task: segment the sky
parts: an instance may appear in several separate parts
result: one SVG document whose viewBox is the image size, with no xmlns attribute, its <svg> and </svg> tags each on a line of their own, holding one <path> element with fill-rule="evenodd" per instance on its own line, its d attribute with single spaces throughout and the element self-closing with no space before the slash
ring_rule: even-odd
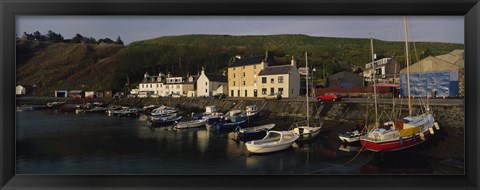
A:
<svg viewBox="0 0 480 190">
<path fill-rule="evenodd" d="M 78 33 L 86 37 L 117 39 L 119 35 L 126 45 L 132 42 L 150 39 L 163 36 L 194 34 L 250 35 L 293 34 L 304 34 L 312 36 L 357 38 L 372 38 L 388 41 L 404 41 L 403 16 L 397 16 L 16 16 L 16 32 L 19 38 L 24 32 L 31 33 L 38 31 L 44 35 L 49 30 L 63 35 L 65 39 L 70 39 Z M 408 16 L 409 40 L 419 42 L 447 42 L 464 44 L 464 16 Z"/>
</svg>

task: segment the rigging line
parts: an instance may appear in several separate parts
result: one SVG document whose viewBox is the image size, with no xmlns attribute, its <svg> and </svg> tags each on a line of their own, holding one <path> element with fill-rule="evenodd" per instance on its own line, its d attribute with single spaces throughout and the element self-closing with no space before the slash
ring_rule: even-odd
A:
<svg viewBox="0 0 480 190">
<path fill-rule="evenodd" d="M 411 36 L 412 40 L 412 42 L 414 49 L 413 47 L 415 54 L 416 62 L 420 61 L 419 60 L 419 59 L 415 43 L 413 30 L 411 24 L 412 26 L 412 22 L 414 22 L 409 18 L 407 18 L 407 22 L 409 26 L 408 28 L 410 31 Z"/>
</svg>

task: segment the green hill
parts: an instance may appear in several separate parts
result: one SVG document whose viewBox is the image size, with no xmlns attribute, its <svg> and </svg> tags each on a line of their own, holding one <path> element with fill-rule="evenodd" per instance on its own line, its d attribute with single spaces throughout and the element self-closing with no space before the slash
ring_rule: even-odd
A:
<svg viewBox="0 0 480 190">
<path fill-rule="evenodd" d="M 321 71 L 323 63 L 325 65 L 326 75 L 349 69 L 353 66 L 364 66 L 370 59 L 370 48 L 369 39 L 341 38 L 315 37 L 304 35 L 232 36 L 226 35 L 186 35 L 182 36 L 168 36 L 142 41 L 134 42 L 127 46 L 109 44 L 93 45 L 89 44 L 51 43 L 24 41 L 17 41 L 17 84 L 37 84 L 39 94 L 52 95 L 54 89 L 117 90 L 123 91 L 128 76 L 133 88 L 142 78 L 144 73 L 156 74 L 160 71 L 167 72 L 177 75 L 195 74 L 204 66 L 208 72 L 222 73 L 235 55 L 250 56 L 262 54 L 267 50 L 273 53 L 278 63 L 283 64 L 288 63 L 291 56 L 295 56 L 299 63 L 304 63 L 303 55 L 306 50 L 309 54 L 309 64 Z M 417 42 L 415 45 L 418 59 L 431 55 L 438 55 L 448 53 L 455 49 L 465 49 L 463 44 L 423 42 Z M 404 43 L 374 40 L 375 51 L 378 58 L 394 56 L 399 62 L 404 62 Z M 413 49 L 411 55 L 415 55 Z"/>
</svg>

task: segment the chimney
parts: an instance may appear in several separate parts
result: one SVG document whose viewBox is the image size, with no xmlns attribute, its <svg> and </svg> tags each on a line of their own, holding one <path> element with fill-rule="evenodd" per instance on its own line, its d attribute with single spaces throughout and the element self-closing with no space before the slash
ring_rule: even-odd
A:
<svg viewBox="0 0 480 190">
<path fill-rule="evenodd" d="M 203 66 L 201 72 L 201 74 L 205 75 L 203 74 L 205 74 L 205 70 Z"/>
<path fill-rule="evenodd" d="M 296 61 L 293 55 L 291 58 L 291 66 L 295 66 L 296 68 Z"/>
<path fill-rule="evenodd" d="M 149 76 L 148 72 L 147 71 L 144 75 L 144 78 L 148 78 Z"/>
<path fill-rule="evenodd" d="M 240 55 L 236 55 L 235 58 L 235 60 L 240 59 L 241 59 L 241 56 Z"/>
</svg>

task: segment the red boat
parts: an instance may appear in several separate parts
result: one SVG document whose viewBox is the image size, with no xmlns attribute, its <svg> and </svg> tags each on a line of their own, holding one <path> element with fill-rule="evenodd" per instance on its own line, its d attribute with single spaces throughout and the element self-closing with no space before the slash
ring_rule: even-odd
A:
<svg viewBox="0 0 480 190">
<path fill-rule="evenodd" d="M 370 131 L 365 135 L 360 138 L 360 142 L 362 146 L 368 150 L 376 152 L 395 151 L 411 147 L 417 145 L 426 141 L 434 134 L 433 127 L 439 129 L 438 125 L 431 114 L 424 114 L 414 117 L 406 117 L 405 120 L 407 122 L 402 121 L 388 122 L 381 126 Z"/>
</svg>

